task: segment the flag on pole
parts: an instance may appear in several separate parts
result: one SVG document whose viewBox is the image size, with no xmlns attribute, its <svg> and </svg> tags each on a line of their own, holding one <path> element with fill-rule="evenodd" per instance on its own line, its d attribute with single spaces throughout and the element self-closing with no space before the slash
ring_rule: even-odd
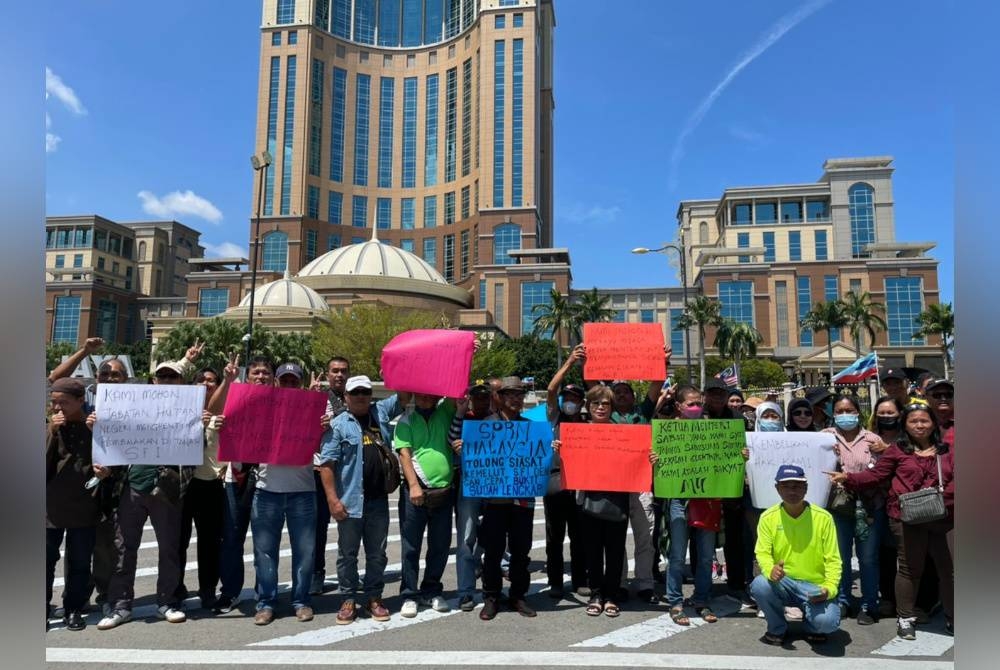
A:
<svg viewBox="0 0 1000 670">
<path fill-rule="evenodd" d="M 858 383 L 873 376 L 877 376 L 878 372 L 876 354 L 873 352 L 858 359 L 853 363 L 833 376 L 833 383 L 846 384 Z"/>
<path fill-rule="evenodd" d="M 730 366 L 715 375 L 715 377 L 720 379 L 730 388 L 738 388 L 739 382 L 734 366 Z"/>
</svg>

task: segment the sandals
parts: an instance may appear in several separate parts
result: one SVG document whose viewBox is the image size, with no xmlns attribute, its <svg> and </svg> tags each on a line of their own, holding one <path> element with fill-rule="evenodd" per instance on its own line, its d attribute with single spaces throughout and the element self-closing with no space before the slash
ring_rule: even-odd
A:
<svg viewBox="0 0 1000 670">
<path fill-rule="evenodd" d="M 614 603 L 609 601 L 604 606 L 604 614 L 609 617 L 615 617 L 619 616 L 620 612 L 620 608 Z"/>
<path fill-rule="evenodd" d="M 698 615 L 707 623 L 714 623 L 718 621 L 718 618 L 707 605 L 703 607 L 697 609 Z"/>
<path fill-rule="evenodd" d="M 588 602 L 585 612 L 589 616 L 600 616 L 604 609 L 604 608 L 600 600 L 592 600 Z"/>
<path fill-rule="evenodd" d="M 690 620 L 681 607 L 675 607 L 670 609 L 669 616 L 674 623 L 681 626 L 690 626 Z"/>
</svg>

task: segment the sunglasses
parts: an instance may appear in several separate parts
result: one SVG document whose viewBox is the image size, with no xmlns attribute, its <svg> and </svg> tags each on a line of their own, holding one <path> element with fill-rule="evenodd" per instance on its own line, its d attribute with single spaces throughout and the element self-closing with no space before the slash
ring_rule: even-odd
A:
<svg viewBox="0 0 1000 670">
<path fill-rule="evenodd" d="M 356 396 L 372 396 L 372 389 L 361 389 L 356 389 L 346 393 L 347 395 Z"/>
<path fill-rule="evenodd" d="M 809 417 L 813 415 L 813 412 L 810 410 L 801 409 L 803 410 L 796 410 L 792 412 L 792 416 L 804 416 Z"/>
<path fill-rule="evenodd" d="M 946 392 L 942 392 L 940 393 L 932 393 L 931 396 L 933 399 L 940 400 L 952 400 L 955 394 Z"/>
<path fill-rule="evenodd" d="M 181 377 L 179 374 L 173 373 L 171 374 L 157 374 L 154 376 L 158 379 L 172 380 L 173 379 L 180 379 Z"/>
<path fill-rule="evenodd" d="M 609 407 L 612 405 L 612 401 L 602 400 L 600 401 L 593 401 L 589 404 L 592 406 L 601 407 L 607 406 Z"/>
</svg>

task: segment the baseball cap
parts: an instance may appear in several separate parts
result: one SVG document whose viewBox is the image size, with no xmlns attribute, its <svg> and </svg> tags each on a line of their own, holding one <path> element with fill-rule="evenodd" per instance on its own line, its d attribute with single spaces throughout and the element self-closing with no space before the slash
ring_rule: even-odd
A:
<svg viewBox="0 0 1000 670">
<path fill-rule="evenodd" d="M 729 388 L 725 382 L 720 379 L 716 378 L 711 378 L 706 381 L 703 391 L 708 392 L 706 391 L 717 389 L 729 392 Z"/>
<path fill-rule="evenodd" d="M 178 363 L 166 361 L 157 365 L 154 371 L 154 375 L 158 375 L 162 372 L 171 372 L 181 376 L 183 376 L 183 368 Z"/>
<path fill-rule="evenodd" d="M 468 395 L 488 395 L 493 391 L 487 382 L 482 379 L 477 379 L 467 390 Z"/>
<path fill-rule="evenodd" d="M 906 375 L 902 370 L 891 368 L 883 372 L 880 378 L 880 382 L 883 382 L 889 379 L 897 379 L 905 382 L 909 380 Z"/>
<path fill-rule="evenodd" d="M 371 390 L 372 388 L 372 384 L 368 376 L 362 375 L 354 376 L 348 378 L 345 384 L 345 392 L 350 393 L 359 388 Z"/>
<path fill-rule="evenodd" d="M 49 391 L 63 393 L 79 398 L 85 397 L 85 387 L 82 382 L 76 379 L 65 377 L 56 380 L 49 386 Z"/>
<path fill-rule="evenodd" d="M 949 387 L 954 391 L 954 385 L 951 381 L 944 379 L 935 379 L 926 387 L 926 391 L 929 392 L 933 389 L 940 386 L 945 386 Z"/>
<path fill-rule="evenodd" d="M 788 481 L 797 481 L 808 482 L 803 469 L 799 466 L 786 464 L 779 467 L 775 479 L 776 483 Z"/>
<path fill-rule="evenodd" d="M 560 390 L 560 395 L 564 396 L 568 394 L 571 395 L 576 395 L 581 398 L 585 397 L 585 392 L 583 388 L 577 385 L 573 384 L 567 384 Z"/>
<path fill-rule="evenodd" d="M 275 374 L 275 378 L 279 378 L 286 374 L 290 374 L 301 380 L 303 377 L 303 370 L 299 365 L 292 363 L 285 363 L 278 367 Z"/>
</svg>

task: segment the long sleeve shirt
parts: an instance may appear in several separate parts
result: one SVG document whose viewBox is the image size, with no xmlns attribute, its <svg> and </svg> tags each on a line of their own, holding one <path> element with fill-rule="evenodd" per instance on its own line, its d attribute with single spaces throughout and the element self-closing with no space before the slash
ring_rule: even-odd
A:
<svg viewBox="0 0 1000 670">
<path fill-rule="evenodd" d="M 755 553 L 762 574 L 769 578 L 775 563 L 783 561 L 785 574 L 792 579 L 810 582 L 827 589 L 829 599 L 836 599 L 842 571 L 842 565 L 835 527 L 831 513 L 810 503 L 798 518 L 794 518 L 784 510 L 783 504 L 779 503 L 763 512 L 758 523 L 758 536 Z"/>
<path fill-rule="evenodd" d="M 922 457 L 912 453 L 905 453 L 894 443 L 883 452 L 873 468 L 858 473 L 849 473 L 845 486 L 853 490 L 863 489 L 891 479 L 886 505 L 886 512 L 890 518 L 900 520 L 899 494 L 903 493 L 917 491 L 923 488 L 938 486 L 938 477 L 937 464 L 934 457 Z M 950 515 L 954 514 L 954 452 L 949 449 L 941 454 L 939 450 L 943 480 L 943 496 L 945 505 Z"/>
</svg>

